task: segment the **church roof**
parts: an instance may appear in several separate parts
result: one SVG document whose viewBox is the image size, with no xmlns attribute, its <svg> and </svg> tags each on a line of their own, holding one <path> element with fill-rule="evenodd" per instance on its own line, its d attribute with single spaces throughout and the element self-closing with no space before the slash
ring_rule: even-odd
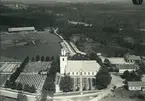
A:
<svg viewBox="0 0 145 101">
<path fill-rule="evenodd" d="M 99 70 L 100 66 L 95 60 L 68 60 L 68 65 L 67 66 L 68 70 L 66 71 L 71 72 L 80 72 L 78 71 L 82 70 L 82 72 L 94 72 Z"/>
</svg>

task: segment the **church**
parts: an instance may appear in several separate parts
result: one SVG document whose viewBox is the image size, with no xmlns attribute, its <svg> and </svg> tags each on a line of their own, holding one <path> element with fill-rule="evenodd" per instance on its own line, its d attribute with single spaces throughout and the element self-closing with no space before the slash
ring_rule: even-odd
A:
<svg viewBox="0 0 145 101">
<path fill-rule="evenodd" d="M 71 77 L 73 80 L 74 84 L 74 88 L 78 89 L 76 88 L 79 87 L 80 81 L 80 75 L 82 78 L 83 89 L 85 87 L 87 89 L 93 89 L 93 84 L 92 84 L 93 82 L 91 81 L 95 80 L 95 76 L 99 70 L 100 69 L 100 65 L 98 64 L 96 60 L 68 60 L 68 58 L 67 53 L 65 49 L 61 49 L 60 62 L 60 74 L 63 75 L 65 74 L 71 76 Z"/>
</svg>

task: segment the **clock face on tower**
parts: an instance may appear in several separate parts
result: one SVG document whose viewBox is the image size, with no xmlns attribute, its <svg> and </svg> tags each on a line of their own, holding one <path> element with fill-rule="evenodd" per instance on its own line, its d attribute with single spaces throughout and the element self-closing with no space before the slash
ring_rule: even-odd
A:
<svg viewBox="0 0 145 101">
<path fill-rule="evenodd" d="M 136 5 L 142 5 L 143 1 L 144 0 L 132 0 L 133 4 Z"/>
</svg>

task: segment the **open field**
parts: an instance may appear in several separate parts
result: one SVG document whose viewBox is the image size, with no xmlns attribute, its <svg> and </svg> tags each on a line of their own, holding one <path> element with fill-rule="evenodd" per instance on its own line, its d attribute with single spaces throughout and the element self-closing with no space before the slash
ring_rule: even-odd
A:
<svg viewBox="0 0 145 101">
<path fill-rule="evenodd" d="M 3 56 L 17 59 L 22 60 L 27 56 L 34 57 L 37 55 L 44 56 L 57 56 L 60 52 L 61 47 L 59 43 L 60 42 L 62 41 L 57 37 L 57 36 L 53 34 L 49 34 L 49 32 L 39 32 L 41 33 L 37 32 L 39 33 L 33 33 L 25 34 L 25 37 L 29 39 L 34 38 L 32 39 L 40 40 L 41 43 L 35 44 L 36 45 L 20 46 L 14 46 L 6 48 L 7 49 L 0 50 L 0 54 Z M 2 35 L 1 38 L 1 42 L 9 40 L 14 40 L 21 39 L 25 38 L 19 33 L 15 33 L 15 34 L 6 35 Z"/>
</svg>

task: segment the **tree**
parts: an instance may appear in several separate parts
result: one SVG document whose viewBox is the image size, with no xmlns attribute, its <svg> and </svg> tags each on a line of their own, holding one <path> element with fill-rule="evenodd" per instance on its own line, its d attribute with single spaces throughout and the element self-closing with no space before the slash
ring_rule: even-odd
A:
<svg viewBox="0 0 145 101">
<path fill-rule="evenodd" d="M 22 90 L 23 85 L 20 83 L 18 83 L 16 87 L 17 90 Z"/>
<path fill-rule="evenodd" d="M 43 86 L 43 91 L 46 91 L 51 92 L 52 96 L 55 91 L 55 82 L 54 84 L 55 80 L 52 78 L 54 77 L 48 76 L 45 81 L 44 85 Z"/>
<path fill-rule="evenodd" d="M 31 61 L 34 62 L 35 60 L 34 56 L 33 58 L 32 56 Z"/>
<path fill-rule="evenodd" d="M 44 56 L 42 56 L 41 59 L 41 61 L 44 61 Z"/>
<path fill-rule="evenodd" d="M 96 60 L 97 56 L 97 54 L 93 52 L 91 54 L 90 52 L 89 58 L 92 60 Z"/>
<path fill-rule="evenodd" d="M 65 75 L 61 80 L 60 83 L 60 90 L 62 90 L 64 92 L 69 92 L 73 90 L 73 84 L 72 80 L 70 76 Z"/>
<path fill-rule="evenodd" d="M 16 89 L 16 82 L 12 82 L 11 85 L 10 89 L 11 88 L 12 89 Z"/>
<path fill-rule="evenodd" d="M 10 80 L 7 80 L 5 84 L 5 88 L 10 88 L 11 84 Z"/>
<path fill-rule="evenodd" d="M 47 56 L 45 61 L 49 61 L 49 59 L 50 61 L 49 56 Z"/>
<path fill-rule="evenodd" d="M 36 91 L 36 89 L 34 85 L 31 86 L 29 91 L 32 93 L 35 93 Z"/>
<path fill-rule="evenodd" d="M 52 56 L 50 60 L 53 61 L 54 60 L 54 56 Z"/>
<path fill-rule="evenodd" d="M 128 78 L 129 72 L 130 71 L 125 71 L 122 76 L 122 77 L 124 80 L 127 76 Z"/>
<path fill-rule="evenodd" d="M 112 79 L 112 78 L 108 71 L 107 71 L 102 68 L 97 74 L 96 77 L 96 88 L 98 86 L 102 88 L 100 89 L 106 88 L 110 83 Z"/>
<path fill-rule="evenodd" d="M 27 84 L 25 84 L 23 90 L 27 92 L 29 92 L 30 88 L 31 87 Z"/>
<path fill-rule="evenodd" d="M 40 56 L 38 54 L 36 57 L 36 61 L 40 61 Z"/>
</svg>

